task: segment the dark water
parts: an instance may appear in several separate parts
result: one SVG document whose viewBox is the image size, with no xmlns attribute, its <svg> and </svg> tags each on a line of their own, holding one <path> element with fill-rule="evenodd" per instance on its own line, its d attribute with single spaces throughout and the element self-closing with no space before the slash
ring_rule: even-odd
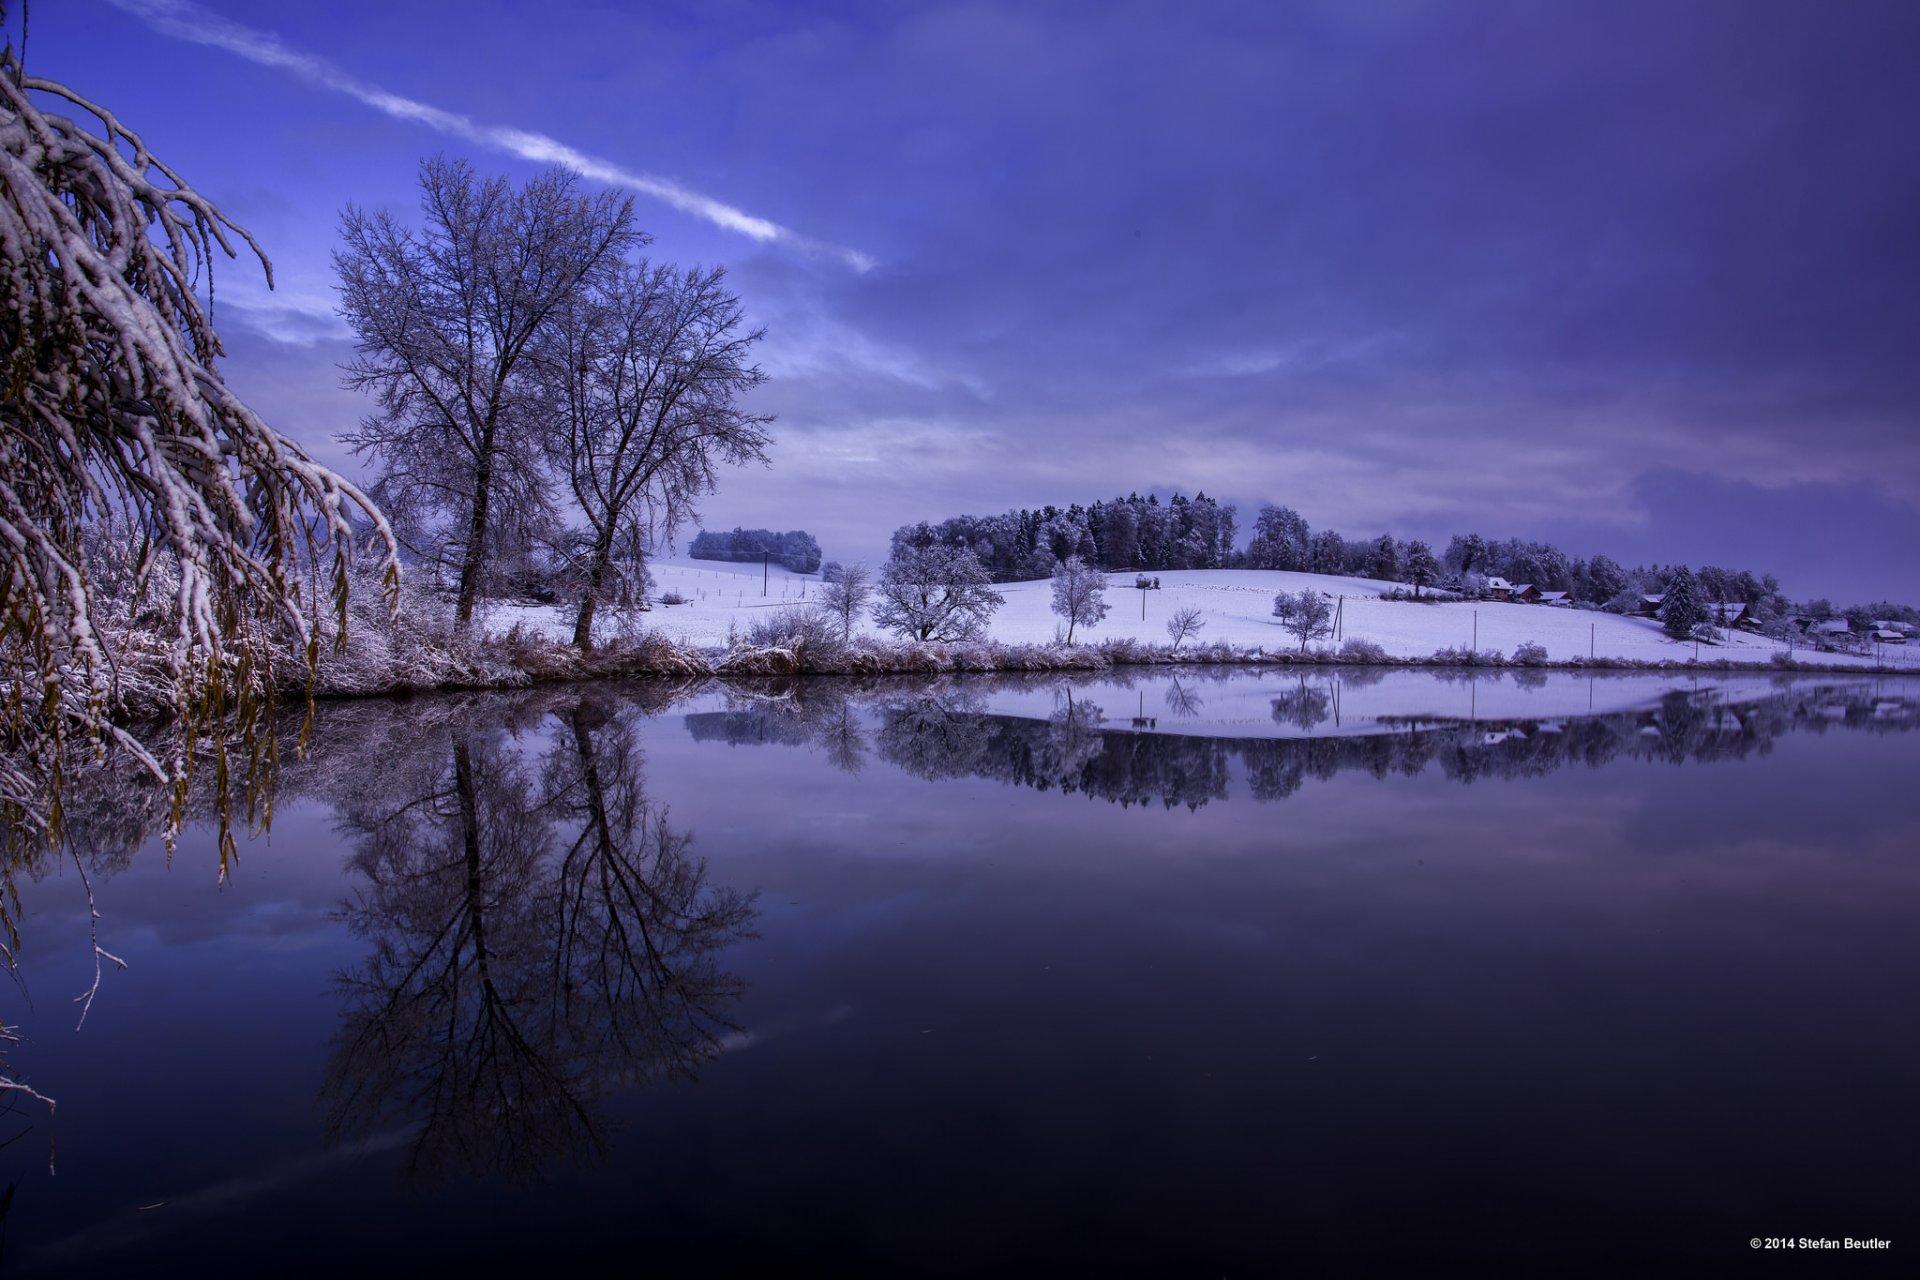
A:
<svg viewBox="0 0 1920 1280">
<path fill-rule="evenodd" d="M 730 690 L 639 685 L 325 707 L 310 758 L 280 769 L 270 839 L 244 843 L 227 884 L 205 824 L 165 858 L 157 799 L 125 781 L 94 783 L 77 824 L 108 950 L 122 957 L 77 1035 L 71 998 L 92 980 L 84 894 L 72 863 L 21 876 L 23 952 L 11 1068 L 60 1103 L 56 1120 L 24 1101 L 0 1119 L 1 1265 L 18 1274 L 759 1273 L 1252 1275 L 1411 1269 L 1440 1261 L 1531 1272 L 1756 1265 L 1751 1237 L 1884 1237 L 1910 1255 L 1920 1226 L 1920 684 L 1892 681 L 1235 674 L 1097 682 L 802 683 Z"/>
</svg>

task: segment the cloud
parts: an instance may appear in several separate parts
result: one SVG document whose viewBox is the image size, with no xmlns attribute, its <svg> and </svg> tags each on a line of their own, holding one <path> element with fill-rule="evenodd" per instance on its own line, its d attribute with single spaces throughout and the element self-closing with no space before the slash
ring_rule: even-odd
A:
<svg viewBox="0 0 1920 1280">
<path fill-rule="evenodd" d="M 273 34 L 230 21 L 188 0 L 109 0 L 115 6 L 138 17 L 166 36 L 217 48 L 263 66 L 283 70 L 312 85 L 350 97 L 389 116 L 532 161 L 565 165 L 591 179 L 635 190 L 679 210 L 759 242 L 778 244 L 838 259 L 860 273 L 873 269 L 876 260 L 860 251 L 820 241 L 687 188 L 669 179 L 636 171 L 583 152 L 548 135 L 512 127 L 482 124 L 467 116 L 399 95 L 354 77 L 326 60 L 292 49 Z"/>
</svg>

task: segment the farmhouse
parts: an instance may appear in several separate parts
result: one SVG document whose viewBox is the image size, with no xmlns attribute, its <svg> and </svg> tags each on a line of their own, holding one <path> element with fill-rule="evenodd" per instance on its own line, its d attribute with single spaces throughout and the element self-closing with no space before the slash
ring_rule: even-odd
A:
<svg viewBox="0 0 1920 1280">
<path fill-rule="evenodd" d="M 1748 603 L 1741 602 L 1708 603 L 1706 610 L 1709 620 L 1720 626 L 1740 626 L 1753 624 L 1752 609 Z"/>
</svg>

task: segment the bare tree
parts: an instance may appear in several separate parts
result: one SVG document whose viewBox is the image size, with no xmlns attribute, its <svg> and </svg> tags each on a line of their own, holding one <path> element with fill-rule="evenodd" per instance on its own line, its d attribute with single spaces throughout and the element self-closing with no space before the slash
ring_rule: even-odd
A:
<svg viewBox="0 0 1920 1280">
<path fill-rule="evenodd" d="M 748 359 L 765 330 L 746 329 L 739 300 L 725 289 L 723 269 L 687 269 L 642 263 L 612 267 L 593 289 L 557 308 L 551 328 L 536 344 L 537 364 L 547 400 L 559 407 L 562 429 L 548 436 L 548 452 L 556 471 L 565 476 L 587 526 L 573 644 L 590 648 L 595 609 L 605 593 L 616 544 L 624 533 L 670 538 L 678 524 L 695 514 L 693 501 L 716 488 L 716 466 L 766 460 L 769 417 L 746 413 L 736 401 L 766 378 Z"/>
<path fill-rule="evenodd" d="M 978 638 L 1004 597 L 992 589 L 985 569 L 971 552 L 936 544 L 923 547 L 904 545 L 898 548 L 883 568 L 877 590 L 880 599 L 873 612 L 875 624 L 917 641 L 952 641 Z"/>
<path fill-rule="evenodd" d="M 1105 600 L 1106 578 L 1104 573 L 1085 563 L 1077 554 L 1057 563 L 1052 574 L 1052 611 L 1066 619 L 1068 626 L 1066 642 L 1071 645 L 1076 625 L 1091 627 L 1105 617 L 1109 608 Z"/>
<path fill-rule="evenodd" d="M 1298 595 L 1282 592 L 1275 596 L 1273 614 L 1287 631 L 1299 638 L 1302 654 L 1310 640 L 1323 638 L 1331 633 L 1332 605 L 1324 594 L 1304 588 Z"/>
<path fill-rule="evenodd" d="M 1195 607 L 1185 607 L 1175 611 L 1169 619 L 1166 629 L 1173 648 L 1177 651 L 1185 641 L 1197 639 L 1199 632 L 1206 626 L 1201 608 Z"/>
<path fill-rule="evenodd" d="M 490 556 L 501 543 L 521 539 L 551 511 L 537 440 L 545 425 L 527 367 L 530 346 L 555 313 L 647 237 L 632 226 L 631 197 L 578 194 L 576 176 L 556 167 L 515 188 L 504 177 L 483 181 L 464 163 L 433 157 L 420 168 L 424 230 L 404 228 L 388 213 L 346 209 L 342 229 L 345 248 L 334 253 L 345 317 L 358 336 L 357 353 L 346 367 L 345 384 L 373 394 L 379 407 L 346 441 L 386 469 L 373 492 L 389 508 L 408 546 L 458 582 L 454 630 L 468 631 Z"/>
<path fill-rule="evenodd" d="M 850 641 L 854 622 L 866 608 L 874 592 L 872 573 L 864 563 L 856 562 L 839 568 L 834 580 L 823 582 L 820 591 L 820 607 L 840 627 L 842 644 Z"/>
</svg>

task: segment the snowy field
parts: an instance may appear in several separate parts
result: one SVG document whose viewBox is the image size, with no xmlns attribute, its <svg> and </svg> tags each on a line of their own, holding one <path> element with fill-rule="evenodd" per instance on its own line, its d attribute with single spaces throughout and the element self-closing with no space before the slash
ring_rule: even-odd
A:
<svg viewBox="0 0 1920 1280">
<path fill-rule="evenodd" d="M 1667 638 L 1656 621 L 1593 611 L 1495 602 L 1427 604 L 1382 600 L 1381 591 L 1405 587 L 1369 579 L 1262 570 L 1184 570 L 1159 573 L 1160 590 L 1137 591 L 1133 572 L 1108 574 L 1108 616 L 1093 628 L 1077 628 L 1075 642 L 1127 637 L 1155 644 L 1167 644 L 1166 622 L 1180 607 L 1199 607 L 1206 624 L 1197 641 L 1276 651 L 1297 650 L 1298 644 L 1271 615 L 1273 597 L 1280 591 L 1318 590 L 1341 601 L 1340 639 L 1355 637 L 1375 642 L 1393 657 L 1426 657 L 1443 647 L 1491 649 L 1509 656 L 1522 642 L 1541 644 L 1552 661 L 1589 657 L 1658 661 L 1692 659 L 1696 646 Z M 764 582 L 761 567 L 679 558 L 652 562 L 656 587 L 654 608 L 633 616 L 640 627 L 698 647 L 726 646 L 730 631 L 740 633 L 784 609 L 808 607 L 818 600 L 821 579 L 772 567 Z M 991 618 L 990 638 L 1007 643 L 1049 643 L 1064 622 L 1051 611 L 1051 582 L 1042 580 L 995 586 L 1007 601 Z M 572 611 L 565 607 L 494 603 L 487 612 L 487 627 L 497 635 L 517 626 L 563 642 L 571 638 Z M 1730 629 L 1722 643 L 1699 645 L 1701 661 L 1763 662 L 1787 648 L 1782 642 Z M 1824 664 L 1871 665 L 1869 657 L 1817 653 L 1801 646 L 1795 654 Z M 1920 669 L 1920 653 L 1888 645 L 1883 660 L 1890 665 Z M 596 638 L 611 638 L 620 623 L 605 612 L 596 621 Z M 858 632 L 877 637 L 884 634 L 863 618 Z M 686 605 L 661 605 L 660 596 L 684 596 Z"/>
</svg>

